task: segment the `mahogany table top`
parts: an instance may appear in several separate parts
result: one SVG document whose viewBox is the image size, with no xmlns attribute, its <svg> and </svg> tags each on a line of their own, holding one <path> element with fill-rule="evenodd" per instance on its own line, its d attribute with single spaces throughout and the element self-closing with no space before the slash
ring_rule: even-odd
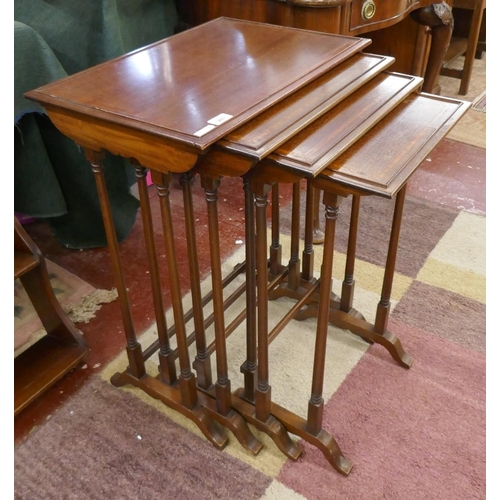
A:
<svg viewBox="0 0 500 500">
<path fill-rule="evenodd" d="M 92 117 L 98 120 L 138 130 L 203 150 L 228 133 L 360 51 L 369 44 L 371 40 L 302 30 L 227 18 L 218 19 L 160 41 L 151 45 L 29 92 L 25 96 L 49 107 L 67 110 L 80 116 Z"/>
<path fill-rule="evenodd" d="M 320 173 L 319 180 L 325 179 L 352 190 L 389 198 L 393 197 L 430 153 L 467 111 L 472 106 L 469 102 L 423 93 L 414 93 L 379 122 L 349 149 L 333 161 Z"/>
</svg>

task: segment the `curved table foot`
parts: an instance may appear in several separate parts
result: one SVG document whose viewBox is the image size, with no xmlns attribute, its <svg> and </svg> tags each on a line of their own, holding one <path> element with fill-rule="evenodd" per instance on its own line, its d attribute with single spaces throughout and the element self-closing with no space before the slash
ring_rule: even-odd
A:
<svg viewBox="0 0 500 500">
<path fill-rule="evenodd" d="M 307 421 L 290 411 L 274 403 L 273 402 L 271 410 L 272 414 L 285 426 L 288 431 L 300 437 L 320 450 L 331 465 L 340 473 L 347 476 L 350 472 L 353 465 L 351 461 L 344 456 L 334 437 L 322 428 L 316 436 L 307 431 Z"/>
<path fill-rule="evenodd" d="M 386 348 L 396 362 L 405 368 L 410 368 L 414 360 L 412 356 L 406 353 L 398 337 L 386 330 L 383 334 L 375 332 L 374 325 L 362 319 L 354 317 L 340 310 L 335 310 L 330 312 L 329 321 L 340 328 L 348 330 L 357 335 L 365 339 L 374 343 L 379 344 Z"/>
<path fill-rule="evenodd" d="M 257 428 L 271 437 L 282 453 L 289 458 L 296 461 L 302 452 L 302 449 L 290 436 L 283 424 L 273 416 L 271 415 L 267 421 L 263 422 L 256 418 L 254 405 L 244 400 L 244 389 L 240 388 L 233 394 L 232 405 L 246 420 Z"/>
<path fill-rule="evenodd" d="M 258 455 L 264 445 L 253 435 L 247 423 L 239 413 L 232 409 L 231 409 L 227 415 L 223 415 L 217 412 L 215 399 L 206 393 L 202 391 L 199 395 L 199 400 L 203 407 L 207 410 L 211 417 L 224 427 L 231 431 L 241 445 L 254 456 Z"/>
<path fill-rule="evenodd" d="M 313 317 L 317 317 L 318 311 L 318 303 L 319 295 L 317 294 L 312 297 L 313 301 L 305 307 L 300 310 L 295 316 L 294 319 L 301 321 Z M 332 312 L 336 310 L 340 310 L 340 298 L 332 291 L 330 302 L 330 309 Z M 352 308 L 346 313 L 356 319 L 366 320 L 363 314 L 354 308 Z M 330 321 L 334 326 L 336 326 L 334 322 Z"/>
<path fill-rule="evenodd" d="M 126 384 L 132 385 L 141 389 L 152 397 L 161 401 L 170 408 L 179 412 L 194 422 L 209 441 L 218 449 L 222 449 L 228 444 L 228 437 L 222 434 L 211 417 L 206 409 L 198 403 L 194 408 L 188 408 L 182 405 L 180 391 L 174 386 L 169 386 L 157 379 L 146 374 L 138 380 L 126 371 L 121 373 L 117 373 L 111 377 L 111 382 L 115 387 L 120 387 Z"/>
<path fill-rule="evenodd" d="M 317 437 L 309 435 L 303 438 L 316 447 L 321 451 L 332 466 L 340 473 L 347 476 L 350 472 L 354 464 L 343 455 L 335 439 L 325 431 L 321 430 Z"/>
<path fill-rule="evenodd" d="M 329 323 L 335 326 L 348 331 L 357 335 L 370 343 L 374 343 L 379 344 L 385 348 L 396 362 L 405 368 L 410 368 L 415 359 L 405 351 L 399 338 L 396 335 L 386 330 L 383 334 L 375 332 L 374 325 L 366 321 L 364 317 L 360 312 L 353 308 L 348 313 L 340 310 L 340 305 L 336 296 L 332 293 L 329 316 Z M 296 313 L 294 319 L 301 321 L 310 318 L 316 318 L 318 314 L 318 303 L 314 301 Z"/>
</svg>

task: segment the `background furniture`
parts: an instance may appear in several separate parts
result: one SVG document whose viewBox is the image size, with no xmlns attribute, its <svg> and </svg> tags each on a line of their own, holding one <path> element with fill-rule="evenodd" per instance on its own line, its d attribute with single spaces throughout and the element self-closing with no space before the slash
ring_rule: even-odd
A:
<svg viewBox="0 0 500 500">
<path fill-rule="evenodd" d="M 473 66 L 474 58 L 481 59 L 483 51 L 486 51 L 486 0 L 454 0 L 453 7 L 455 22 L 452 39 L 440 72 L 441 75 L 459 79 L 460 80 L 459 95 L 466 95 L 468 92 Z M 451 68 L 448 65 L 461 56 L 465 56 L 463 65 L 461 69 Z"/>
<path fill-rule="evenodd" d="M 14 379 L 14 415 L 16 415 L 46 390 L 81 362 L 88 355 L 88 348 L 81 334 L 68 318 L 57 299 L 51 286 L 44 257 L 18 221 L 14 218 L 14 279 L 20 279 L 45 329 L 47 334 L 15 358 Z"/>
<path fill-rule="evenodd" d="M 68 248 L 88 248 L 105 245 L 106 241 L 96 188 L 83 153 L 73 141 L 66 138 L 55 129 L 45 114 L 43 107 L 24 99 L 23 94 L 42 85 L 85 69 L 173 34 L 178 21 L 174 0 L 98 0 L 83 3 L 76 0 L 14 0 L 14 66 L 14 119 L 15 129 L 14 210 L 18 213 L 38 218 L 46 218 L 60 243 Z M 121 209 L 116 212 L 115 223 L 119 240 L 124 240 L 136 219 L 138 203 L 128 188 L 136 181 L 129 162 L 118 156 L 108 155 L 105 163 L 111 167 L 107 176 L 111 204 Z"/>
<path fill-rule="evenodd" d="M 451 1 L 425 0 L 230 0 L 176 0 L 180 19 L 192 27 L 220 16 L 225 16 L 324 32 L 353 36 L 361 35 L 366 38 L 371 38 L 373 42 L 367 51 L 395 57 L 394 70 L 418 76 L 424 76 L 424 91 L 437 91 L 436 84 L 439 73 L 451 36 L 452 24 Z"/>
</svg>

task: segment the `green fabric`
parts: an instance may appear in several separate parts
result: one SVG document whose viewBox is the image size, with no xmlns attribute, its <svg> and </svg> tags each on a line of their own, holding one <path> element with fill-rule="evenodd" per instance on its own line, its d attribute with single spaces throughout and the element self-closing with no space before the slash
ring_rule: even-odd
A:
<svg viewBox="0 0 500 500">
<path fill-rule="evenodd" d="M 22 95 L 26 92 L 51 81 L 67 76 L 66 72 L 49 46 L 41 36 L 34 30 L 25 24 L 14 21 L 14 48 L 15 52 L 14 65 L 15 84 L 14 105 L 14 111 L 15 123 L 19 120 L 23 114 L 30 112 L 45 112 L 39 104 L 25 99 Z"/>
<path fill-rule="evenodd" d="M 174 0 L 94 0 L 88 3 L 77 0 L 15 0 L 14 46 L 15 54 L 14 108 L 15 138 L 14 211 L 26 215 L 47 219 L 60 243 L 69 248 L 88 248 L 105 246 L 106 242 L 94 179 L 89 165 L 78 146 L 55 129 L 46 117 L 41 106 L 24 98 L 23 94 L 27 91 L 172 35 L 178 20 Z M 133 171 L 129 161 L 108 154 L 104 162 L 105 172 L 118 240 L 123 241 L 129 233 L 135 221 L 139 203 L 130 193 L 130 186 L 133 182 Z"/>
<path fill-rule="evenodd" d="M 169 36 L 173 33 L 178 20 L 174 0 L 93 0 L 89 1 L 75 0 L 14 0 L 14 19 L 34 29 L 48 44 L 67 73 L 72 74 Z"/>
</svg>

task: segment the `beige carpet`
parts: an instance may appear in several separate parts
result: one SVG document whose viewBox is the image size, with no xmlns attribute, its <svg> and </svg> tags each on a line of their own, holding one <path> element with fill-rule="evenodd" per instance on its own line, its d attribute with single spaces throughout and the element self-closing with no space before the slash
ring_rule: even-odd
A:
<svg viewBox="0 0 500 500">
<path fill-rule="evenodd" d="M 473 70 L 470 84 L 468 94 L 464 96 L 458 94 L 460 83 L 459 79 L 442 76 L 439 77 L 439 83 L 441 87 L 441 95 L 468 101 L 473 103 L 482 97 L 486 90 L 486 53 L 483 53 L 482 60 L 474 59 Z M 449 133 L 447 138 L 482 148 L 486 148 L 486 114 L 485 110 L 471 108 L 470 110 Z M 463 56 L 449 64 L 451 68 L 459 68 L 463 67 Z"/>
</svg>

